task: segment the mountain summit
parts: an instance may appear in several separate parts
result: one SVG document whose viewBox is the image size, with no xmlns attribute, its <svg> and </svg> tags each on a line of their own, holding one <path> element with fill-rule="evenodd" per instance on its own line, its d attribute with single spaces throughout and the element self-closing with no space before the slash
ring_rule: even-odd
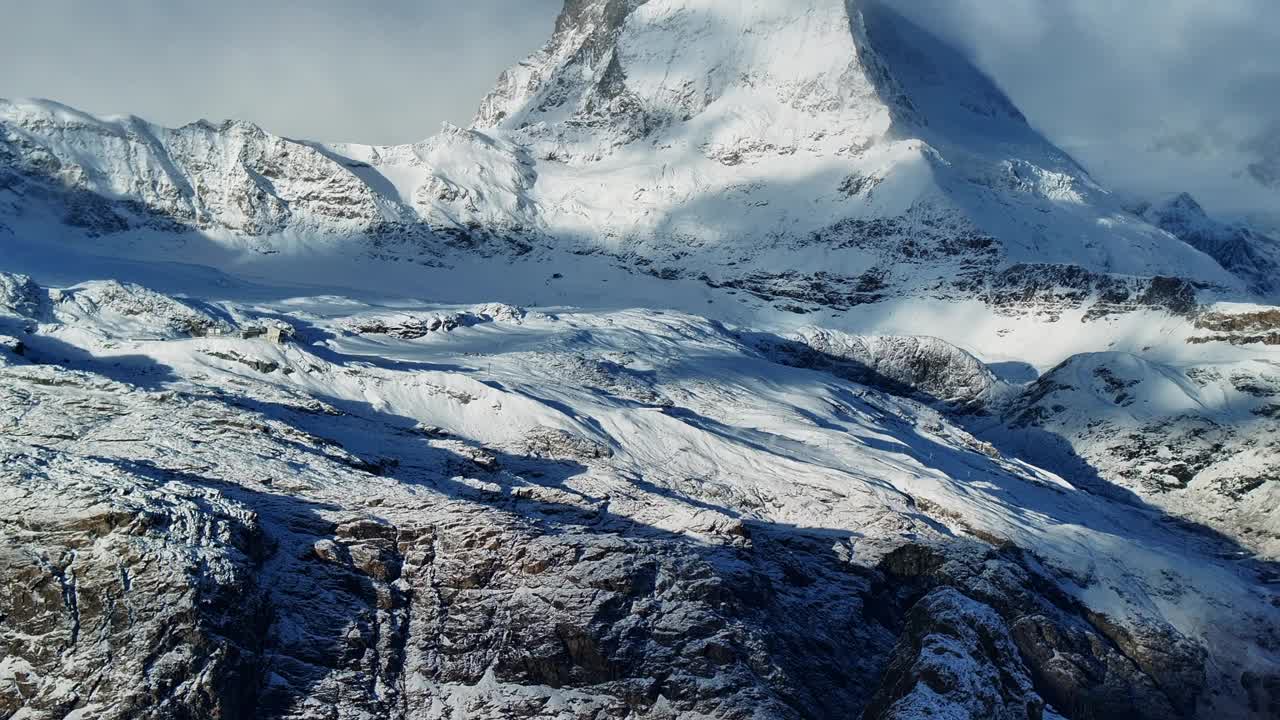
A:
<svg viewBox="0 0 1280 720">
<path fill-rule="evenodd" d="M 51 214 L 98 237 L 144 228 L 200 231 L 223 247 L 273 252 L 319 245 L 342 254 L 429 258 L 449 265 L 451 256 L 575 253 L 612 257 L 639 271 L 742 287 L 761 295 L 846 307 L 900 295 L 990 297 L 1055 283 L 1100 296 L 1117 285 L 1102 276 L 1175 277 L 1232 294 L 1245 284 L 1199 250 L 1128 212 L 1068 156 L 1039 135 L 999 89 L 960 54 L 879 3 L 814 0 L 782 3 L 717 0 L 594 0 L 566 3 L 549 44 L 502 76 L 469 129 L 451 127 L 419 144 L 391 147 L 310 143 L 277 138 L 248 123 L 198 123 L 172 131 L 132 118 L 96 118 L 48 103 L 0 104 L 0 156 L 9 168 L 8 196 L 59 197 Z M 1134 300 L 1150 289 L 1140 281 L 1123 280 Z M 12 228 L 25 224 L 11 212 L 0 216 Z"/>
<path fill-rule="evenodd" d="M 657 1 L 568 3 L 549 45 L 505 74 L 483 104 L 472 128 L 513 141 L 537 161 L 537 180 L 526 189 L 529 224 L 562 241 L 616 254 L 638 254 L 670 270 L 726 276 L 725 267 L 784 265 L 793 271 L 935 286 L 946 277 L 983 274 L 1016 263 L 1063 263 L 1105 273 L 1182 276 L 1230 285 L 1232 281 L 1206 257 L 1125 212 L 1072 159 L 1042 138 L 995 85 L 959 54 L 880 3 L 825 0 L 790 2 Z M 781 251 L 786 261 L 759 262 L 762 257 Z"/>
</svg>

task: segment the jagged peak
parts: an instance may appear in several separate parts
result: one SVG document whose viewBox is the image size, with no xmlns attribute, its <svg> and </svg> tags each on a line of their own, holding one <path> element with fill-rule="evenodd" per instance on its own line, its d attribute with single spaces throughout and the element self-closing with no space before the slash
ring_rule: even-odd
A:
<svg viewBox="0 0 1280 720">
<path fill-rule="evenodd" d="M 787 125 L 812 133 L 882 135 L 895 115 L 908 115 L 911 108 L 867 43 L 860 12 L 842 0 L 807 0 L 793 5 L 773 2 L 740 3 L 721 0 L 570 0 L 562 11 L 551 41 L 534 55 L 504 73 L 494 91 L 483 101 L 473 126 L 516 131 L 553 125 L 611 135 L 615 144 L 649 136 L 670 125 L 686 124 L 706 130 L 736 124 L 742 132 L 754 130 L 754 125 Z"/>
<path fill-rule="evenodd" d="M 1181 192 L 1174 194 L 1170 194 L 1158 199 L 1156 207 L 1164 209 L 1184 211 L 1199 216 L 1208 216 L 1203 208 L 1193 196 L 1186 192 Z"/>
<path fill-rule="evenodd" d="M 203 118 L 175 128 L 163 126 L 133 114 L 96 114 L 78 109 L 61 102 L 42 98 L 26 98 L 10 99 L 0 98 L 0 122 L 23 127 L 39 125 L 51 125 L 69 128 L 91 128 L 102 133 L 124 137 L 137 135 L 154 136 L 195 132 L 219 133 L 239 132 L 248 136 L 261 138 L 276 137 L 256 123 L 240 119 L 226 119 L 217 122 Z"/>
<path fill-rule="evenodd" d="M 203 118 L 176 128 L 177 132 L 196 130 L 205 132 L 224 133 L 239 131 L 249 135 L 258 136 L 274 136 L 258 124 L 241 119 L 226 119 L 215 121 Z M 302 142 L 284 138 L 280 138 L 292 142 Z"/>
<path fill-rule="evenodd" d="M 890 133 L 897 137 L 921 137 L 932 123 L 937 133 L 964 134 L 966 143 L 982 133 L 1047 146 L 1001 89 L 962 54 L 877 0 L 803 0 L 795 3 L 712 0 L 567 0 L 550 41 L 533 55 L 506 71 L 481 105 L 472 127 L 545 135 L 547 127 L 563 128 L 581 135 L 608 135 L 613 146 L 653 135 L 670 125 L 714 126 L 724 134 L 724 125 L 783 125 L 814 134 L 849 133 L 863 136 L 863 143 Z M 1077 164 L 1055 147 L 1056 159 L 1082 173 Z M 809 127 L 805 115 L 817 119 L 826 129 Z"/>
<path fill-rule="evenodd" d="M 1137 204 L 1132 209 L 1135 214 L 1211 257 L 1222 267 L 1243 280 L 1253 292 L 1265 297 L 1274 297 L 1280 286 L 1276 273 L 1280 270 L 1280 243 L 1246 223 L 1221 219 L 1210 215 L 1188 192 L 1166 194 Z"/>
</svg>

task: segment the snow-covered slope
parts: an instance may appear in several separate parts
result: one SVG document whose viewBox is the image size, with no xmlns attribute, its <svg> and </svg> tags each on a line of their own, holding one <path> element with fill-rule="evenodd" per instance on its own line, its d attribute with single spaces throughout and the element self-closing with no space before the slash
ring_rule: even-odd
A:
<svg viewBox="0 0 1280 720">
<path fill-rule="evenodd" d="M 83 228 L 90 236 L 192 230 L 224 249 L 379 257 L 451 265 L 459 256 L 604 253 L 634 270 L 740 286 L 769 296 L 798 297 L 817 289 L 829 304 L 847 306 L 895 295 L 980 296 L 1026 281 L 1027 268 L 1058 283 L 1074 281 L 1060 267 L 1073 266 L 1089 275 L 1175 276 L 1230 292 L 1243 284 L 1203 252 L 1129 213 L 1073 161 L 1037 134 L 997 88 L 961 56 L 878 3 L 817 0 L 791 3 L 706 0 L 568 2 L 548 46 L 504 75 L 469 129 L 450 127 L 422 143 L 394 148 L 285 141 L 246 123 L 198 123 L 170 131 L 133 118 L 95 118 L 43 100 L 0 103 L 0 159 L 7 171 L 0 185 L 0 220 L 16 235 L 76 236 L 47 227 L 50 220 Z M 185 254 L 226 266 L 237 256 L 200 254 L 187 239 Z M 176 241 L 149 238 L 144 253 Z"/>
<path fill-rule="evenodd" d="M 48 101 L 0 101 L 0 717 L 587 718 L 1280 718 L 1279 500 L 1280 310 L 1268 304 L 1280 255 L 1265 234 L 1213 222 L 1188 198 L 1138 206 L 1120 201 L 1047 141 L 969 61 L 874 0 L 568 0 L 549 44 L 501 77 L 471 125 L 396 148 L 282 139 L 243 121 L 165 129 L 132 117 L 97 118 Z"/>
<path fill-rule="evenodd" d="M 689 315 L 648 311 L 523 313 L 511 307 L 371 306 L 336 297 L 295 298 L 274 303 L 199 303 L 106 284 L 51 290 L 8 276 L 1 330 L 21 338 L 21 353 L 0 350 L 0 559 L 6 591 L 0 594 L 0 707 L 13 716 L 501 718 L 544 717 L 820 717 L 917 718 L 966 712 L 971 717 L 1269 717 L 1275 702 L 1277 612 L 1262 564 L 1243 559 L 1234 543 L 1167 523 L 1154 508 L 1116 502 L 998 450 L 927 406 L 762 352 L 762 334 Z M 823 345 L 809 332 L 808 343 L 852 358 L 870 348 L 883 376 L 953 379 L 972 360 L 929 343 L 908 346 L 889 338 Z M 195 316 L 223 319 L 227 334 L 136 338 L 134 328 L 172 327 Z M 280 345 L 228 331 L 273 322 L 293 327 L 295 342 Z M 472 317 L 399 338 L 405 318 Z M 947 357 L 938 378 L 920 376 L 920 356 Z M 85 310 L 109 289 L 111 312 Z"/>
<path fill-rule="evenodd" d="M 1164 364 L 1127 353 L 1092 353 L 1075 356 L 1038 379 L 1006 414 L 1012 428 L 1004 445 L 1039 464 L 1091 485 L 1099 493 L 1136 498 L 1226 534 L 1272 558 L 1280 555 L 1280 369 L 1275 356 L 1228 362 L 1205 361 Z"/>
</svg>

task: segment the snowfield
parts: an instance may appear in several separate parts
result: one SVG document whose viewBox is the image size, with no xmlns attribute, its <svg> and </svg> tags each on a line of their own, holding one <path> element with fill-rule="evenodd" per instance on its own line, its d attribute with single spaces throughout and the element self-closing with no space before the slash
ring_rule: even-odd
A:
<svg viewBox="0 0 1280 720">
<path fill-rule="evenodd" d="M 82 706 L 111 716 L 158 700 L 187 708 L 223 672 L 229 647 L 245 661 L 292 667 L 274 690 L 289 698 L 359 692 L 361 707 L 378 716 L 400 703 L 410 717 L 504 715 L 525 696 L 560 697 L 563 693 L 490 668 L 483 679 L 449 666 L 439 654 L 455 630 L 417 619 L 424 602 L 447 616 L 459 595 L 497 585 L 514 594 L 490 601 L 500 613 L 532 613 L 545 592 L 561 593 L 559 623 L 587 622 L 601 610 L 571 587 L 620 573 L 634 584 L 632 559 L 608 572 L 570 562 L 542 580 L 513 549 L 570 533 L 588 549 L 620 542 L 629 554 L 656 545 L 716 577 L 744 572 L 736 564 L 778 561 L 774 542 L 824 548 L 847 570 L 951 588 L 978 581 L 972 571 L 928 570 L 931 555 L 1039 577 L 1019 593 L 1048 596 L 1065 624 L 1114 647 L 1113 671 L 1068 688 L 1107 697 L 1107 684 L 1135 684 L 1168 705 L 1171 692 L 1224 712 L 1246 713 L 1238 678 L 1271 667 L 1277 611 L 1269 584 L 1280 579 L 1242 543 L 1274 548 L 1274 506 L 1217 503 L 1236 539 L 1168 521 L 1179 514 L 1202 517 L 1137 483 L 1128 500 L 1100 487 L 1097 479 L 1049 471 L 1001 449 L 1021 437 L 1028 415 L 1060 398 L 1044 392 L 1094 392 L 1092 401 L 1070 400 L 1076 415 L 1035 419 L 1124 482 L 1090 441 L 1069 431 L 1091 418 L 1117 423 L 1188 413 L 1205 389 L 1128 356 L 1081 355 L 1026 388 L 998 380 L 979 360 L 943 342 L 745 329 L 681 312 L 372 305 L 330 295 L 253 303 L 174 300 L 137 286 L 101 282 L 49 291 L 22 277 L 4 275 L 4 333 L 16 339 L 1 367 L 6 567 L 17 574 L 54 571 L 64 590 L 7 607 L 6 614 L 30 618 L 38 632 L 7 625 L 3 639 L 13 658 L 27 658 L 36 647 L 65 647 L 76 672 L 9 663 L 4 676 L 11 708 Z M 136 572 L 158 596 L 243 627 L 230 594 L 263 603 L 262 637 L 237 637 L 224 630 L 169 650 L 173 671 L 96 707 L 83 689 L 133 677 L 131 664 L 102 660 L 119 652 L 117 631 L 144 645 L 185 622 L 136 590 Z M 1014 657 L 1032 641 L 1015 639 L 1036 607 L 1006 588 L 987 598 L 947 589 L 927 622 L 943 623 L 956 602 L 994 628 Z M 486 518 L 486 579 L 442 581 L 435 563 L 471 563 L 442 548 L 414 569 L 411 533 L 474 533 L 477 513 Z M 733 692 L 692 684 L 670 713 L 719 715 L 761 693 L 817 691 L 792 667 L 770 681 L 735 679 Z M 656 653 L 663 623 L 695 622 L 683 614 L 727 610 L 683 597 L 633 588 L 658 617 L 636 616 L 631 641 Z M 558 682 L 575 688 L 569 715 L 613 703 L 616 682 L 576 675 L 581 658 L 570 651 Z M 351 565 L 373 595 L 334 598 L 313 618 L 300 598 L 341 591 L 318 562 Z M 804 588 L 824 572 L 826 560 L 798 558 L 775 582 Z M 1236 452 L 1197 483 L 1274 462 Z M 307 655 L 325 643 L 368 649 L 339 664 Z M 291 327 L 293 340 L 242 339 L 239 330 L 273 324 Z M 1018 699 L 1054 703 L 1029 679 L 1050 671 L 1033 663 Z M 787 626 L 729 616 L 766 639 Z M 823 591 L 855 593 L 889 613 L 893 602 L 836 584 Z M 489 649 L 499 657 L 533 651 L 510 639 Z M 955 386 L 987 404 L 957 403 L 939 390 Z M 1123 390 L 1140 399 L 1144 415 L 1108 396 Z M 127 619 L 90 596 L 138 606 Z M 1254 441 L 1267 435 L 1202 414 Z M 1268 368 L 1241 362 L 1232 371 L 1263 378 Z M 977 665 L 1010 661 L 970 648 Z M 871 703 L 872 678 L 848 697 Z M 659 690 L 646 704 L 654 714 L 670 699 Z M 924 554 L 900 570 L 902 553 Z M 1173 442 L 1149 430 L 1147 442 Z M 97 575 L 119 566 L 115 581 Z"/>
<path fill-rule="evenodd" d="M 1138 203 L 1115 196 L 1037 132 L 991 81 L 954 50 L 872 1 L 568 0 L 547 46 L 502 76 L 470 125 L 397 148 L 287 140 L 243 121 L 162 128 L 135 117 L 95 117 L 46 100 L 0 100 L 0 718 L 584 719 L 1278 718 L 1280 707 L 1280 311 L 1274 306 L 1280 243 L 1257 226 L 1211 218 L 1187 195 Z"/>
</svg>

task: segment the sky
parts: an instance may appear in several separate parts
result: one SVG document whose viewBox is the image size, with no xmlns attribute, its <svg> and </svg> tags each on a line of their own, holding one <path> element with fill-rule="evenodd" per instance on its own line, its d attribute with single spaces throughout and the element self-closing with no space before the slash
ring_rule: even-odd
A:
<svg viewBox="0 0 1280 720">
<path fill-rule="evenodd" d="M 173 127 L 200 119 L 248 119 L 279 135 L 314 140 L 389 144 L 419 141 L 435 133 L 443 120 L 464 126 L 501 71 L 536 49 L 549 37 L 562 0 L 170 0 L 0 0 L 0 97 L 46 97 L 95 114 L 133 114 Z"/>
<path fill-rule="evenodd" d="M 201 119 L 249 119 L 285 137 L 385 144 L 418 141 L 434 133 L 444 121 L 465 125 L 500 71 L 536 49 L 549 35 L 562 0 L 307 0 L 0 0 L 0 97 L 47 97 L 97 114 L 132 113 L 169 126 Z M 906 14 L 963 49 L 1002 86 L 1035 125 L 1111 187 L 1143 196 L 1188 189 L 1213 210 L 1226 213 L 1267 212 L 1280 216 L 1280 2 L 1272 0 L 887 0 Z"/>
</svg>

